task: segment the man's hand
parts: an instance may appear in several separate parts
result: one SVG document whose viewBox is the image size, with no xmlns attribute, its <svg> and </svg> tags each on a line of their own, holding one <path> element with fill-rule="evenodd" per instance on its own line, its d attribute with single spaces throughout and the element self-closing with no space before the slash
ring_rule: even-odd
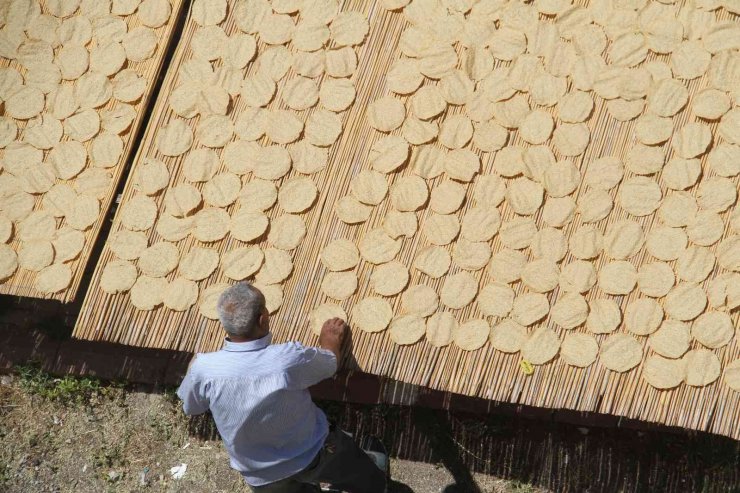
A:
<svg viewBox="0 0 740 493">
<path fill-rule="evenodd" d="M 342 348 L 348 328 L 346 323 L 341 318 L 333 318 L 326 321 L 322 327 L 319 339 L 319 347 L 332 351 L 335 355 L 337 360 L 337 365 L 340 364 L 342 353 Z"/>
</svg>

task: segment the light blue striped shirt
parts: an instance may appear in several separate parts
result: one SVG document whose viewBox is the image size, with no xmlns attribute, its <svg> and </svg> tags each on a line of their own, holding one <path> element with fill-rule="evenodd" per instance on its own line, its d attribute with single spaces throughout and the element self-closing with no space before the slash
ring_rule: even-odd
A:
<svg viewBox="0 0 740 493">
<path fill-rule="evenodd" d="M 184 412 L 189 415 L 203 413 L 210 410 L 230 457 L 231 467 L 242 473 L 248 484 L 256 486 L 268 484 L 293 475 L 307 467 L 321 449 L 328 433 L 328 422 L 323 412 L 315 406 L 307 389 L 320 381 L 332 376 L 337 368 L 336 356 L 330 351 L 313 347 L 305 347 L 298 342 L 270 345 L 271 333 L 260 339 L 239 344 L 226 339 L 222 350 L 215 352 L 198 354 L 177 392 L 183 403 Z"/>
</svg>

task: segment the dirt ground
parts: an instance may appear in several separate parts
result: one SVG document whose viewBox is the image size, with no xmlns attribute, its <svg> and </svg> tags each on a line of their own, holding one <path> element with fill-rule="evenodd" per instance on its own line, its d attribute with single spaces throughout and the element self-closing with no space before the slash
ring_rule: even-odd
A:
<svg viewBox="0 0 740 493">
<path fill-rule="evenodd" d="M 410 407 L 381 405 L 367 406 L 324 401 L 317 403 L 335 423 L 358 436 L 375 435 L 383 441 L 391 454 L 392 493 L 437 493 L 446 485 L 456 483 L 455 493 L 538 493 L 548 491 L 599 492 L 740 492 L 740 442 L 708 434 L 598 427 L 496 414 L 483 415 Z M 0 493 L 71 492 L 249 492 L 239 475 L 230 468 L 211 417 L 184 417 L 173 389 L 134 388 L 127 384 L 105 383 L 89 378 L 53 377 L 31 366 L 17 367 L 12 375 L 0 375 Z M 186 463 L 186 474 L 180 479 L 171 478 L 170 468 Z"/>
<path fill-rule="evenodd" d="M 229 468 L 226 453 L 217 437 L 200 437 L 195 424 L 181 413 L 178 400 L 171 391 L 159 392 L 127 389 L 120 386 L 100 386 L 95 380 L 66 378 L 54 379 L 39 373 L 28 375 L 3 376 L 0 392 L 0 491 L 9 493 L 48 492 L 135 492 L 146 491 L 179 492 L 250 492 L 238 474 Z M 392 459 L 394 491 L 438 492 L 443 486 L 454 482 L 453 475 L 441 464 Z M 481 492 L 527 492 L 544 491 L 513 481 L 508 481 L 482 474 L 474 474 L 473 479 Z M 170 468 L 184 463 L 188 465 L 183 479 L 171 479 Z"/>
</svg>

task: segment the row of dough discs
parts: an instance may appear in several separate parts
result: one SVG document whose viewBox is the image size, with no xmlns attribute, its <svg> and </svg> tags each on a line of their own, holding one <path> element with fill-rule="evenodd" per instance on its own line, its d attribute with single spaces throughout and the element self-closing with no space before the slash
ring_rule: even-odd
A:
<svg viewBox="0 0 740 493">
<path fill-rule="evenodd" d="M 655 388 L 671 388 L 685 382 L 696 387 L 714 382 L 722 372 L 719 357 L 712 351 L 729 345 L 736 332 L 731 312 L 740 306 L 740 216 L 735 206 L 740 168 L 740 111 L 735 105 L 738 47 L 728 38 L 740 34 L 740 24 L 719 22 L 716 9 L 644 1 L 618 8 L 605 1 L 583 8 L 563 2 L 493 5 L 485 2 L 451 4 L 416 0 L 410 3 L 385 3 L 389 9 L 402 8 L 411 25 L 401 34 L 398 59 L 385 76 L 389 94 L 369 104 L 367 123 L 379 133 L 367 159 L 368 166 L 352 179 L 348 194 L 335 203 L 335 214 L 346 224 L 367 222 L 378 205 L 390 202 L 379 228 L 369 230 L 355 243 L 343 238 L 325 246 L 321 257 L 327 269 L 320 288 L 331 300 L 311 313 L 314 332 L 328 317 L 349 315 L 337 304 L 367 285 L 373 293 L 355 304 L 349 314 L 353 325 L 368 332 L 388 331 L 395 344 L 413 344 L 425 338 L 432 347 L 453 344 L 464 350 L 477 350 L 486 344 L 539 366 L 558 356 L 567 364 L 583 368 L 598 360 L 607 369 L 623 373 L 641 365 L 646 344 L 650 350 L 640 373 Z M 618 142 L 608 154 L 582 159 L 594 140 L 588 123 L 602 114 L 610 124 L 630 129 L 623 153 Z M 422 236 L 410 267 L 395 259 L 404 242 Z M 740 390 L 740 362 L 726 367 L 727 384 Z M 374 265 L 370 278 L 360 280 L 354 271 L 361 261 Z M 478 316 L 462 323 L 454 313 L 471 305 Z M 443 278 L 439 293 L 422 280 Z M 690 98 L 687 84 L 701 78 L 699 90 Z M 481 155 L 492 164 L 492 172 L 481 174 Z M 422 275 L 418 285 L 410 280 L 413 273 Z"/>
<path fill-rule="evenodd" d="M 196 25 L 187 55 L 166 98 L 172 118 L 155 133 L 156 152 L 138 163 L 133 176 L 134 193 L 123 201 L 117 229 L 107 243 L 113 255 L 102 271 L 99 287 L 108 294 L 127 293 L 131 303 L 137 310 L 150 310 L 161 306 L 174 311 L 198 310 L 205 318 L 217 319 L 216 302 L 229 283 L 245 279 L 253 281 L 265 294 L 269 311 L 274 313 L 283 303 L 282 285 L 293 272 L 292 253 L 307 236 L 304 214 L 315 205 L 320 191 L 311 176 L 327 167 L 330 148 L 342 132 L 342 116 L 355 100 L 353 76 L 357 66 L 355 47 L 363 42 L 368 30 L 367 19 L 355 12 L 340 12 L 334 1 L 289 2 L 239 1 L 231 9 L 225 1 L 195 1 L 189 19 Z M 236 28 L 228 35 L 221 26 L 233 18 Z"/>
<path fill-rule="evenodd" d="M 101 214 L 100 203 L 112 192 L 114 169 L 120 162 L 140 102 L 151 81 L 146 79 L 144 62 L 155 56 L 159 44 L 157 30 L 169 21 L 172 9 L 168 0 L 89 1 L 59 0 L 44 2 L 43 6 L 36 0 L 13 0 L 0 4 L 0 55 L 5 63 L 0 70 L 0 100 L 3 104 L 0 128 L 0 281 L 5 282 L 18 271 L 36 272 L 35 289 L 48 294 L 68 289 L 72 279 L 71 263 L 78 258 L 87 240 L 85 232 L 96 224 Z"/>
</svg>

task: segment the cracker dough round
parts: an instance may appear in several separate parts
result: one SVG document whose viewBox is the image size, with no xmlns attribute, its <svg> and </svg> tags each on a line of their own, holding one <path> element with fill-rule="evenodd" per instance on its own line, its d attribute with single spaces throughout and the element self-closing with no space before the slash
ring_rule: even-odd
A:
<svg viewBox="0 0 740 493">
<path fill-rule="evenodd" d="M 664 320 L 656 332 L 652 333 L 648 339 L 648 344 L 654 352 L 668 358 L 680 358 L 689 348 L 691 342 L 691 338 L 689 328 L 687 324 L 679 321 L 668 319 Z"/>
<path fill-rule="evenodd" d="M 340 117 L 333 112 L 323 109 L 319 109 L 310 114 L 305 125 L 305 130 L 304 134 L 307 141 L 312 144 L 321 147 L 327 147 L 332 145 L 338 138 L 342 131 L 342 123 Z"/>
<path fill-rule="evenodd" d="M 194 22 L 201 26 L 212 26 L 220 23 L 225 19 L 227 11 L 227 0 L 194 0 L 191 10 L 191 16 Z"/>
<path fill-rule="evenodd" d="M 452 257 L 456 264 L 462 269 L 474 271 L 482 269 L 487 265 L 491 257 L 491 250 L 490 245 L 486 242 L 471 242 L 462 238 L 455 245 L 453 249 Z"/>
<path fill-rule="evenodd" d="M 458 236 L 460 229 L 460 225 L 459 221 L 455 215 L 444 215 L 431 213 L 426 219 L 422 227 L 423 232 L 428 241 L 432 244 L 441 246 L 449 244 Z"/>
<path fill-rule="evenodd" d="M 538 211 L 542 203 L 544 194 L 543 188 L 540 184 L 525 178 L 519 178 L 509 182 L 506 193 L 506 201 L 515 213 L 522 215 L 533 215 Z"/>
<path fill-rule="evenodd" d="M 344 78 L 345 77 L 351 77 L 356 71 L 358 63 L 357 55 L 353 49 L 349 47 L 345 47 L 337 49 L 332 49 L 325 52 L 326 56 L 326 74 L 332 77 Z"/>
<path fill-rule="evenodd" d="M 46 293 L 55 293 L 66 289 L 70 284 L 72 280 L 72 272 L 69 265 L 60 263 L 56 263 L 41 270 L 36 277 L 35 282 L 35 287 L 38 291 Z"/>
<path fill-rule="evenodd" d="M 613 201 L 611 196 L 607 191 L 595 189 L 589 190 L 584 194 L 579 197 L 577 211 L 581 215 L 581 220 L 585 223 L 592 223 L 600 221 L 609 215 L 613 207 Z"/>
<path fill-rule="evenodd" d="M 676 260 L 687 245 L 687 237 L 683 230 L 679 228 L 672 228 L 665 226 L 655 226 L 648 234 L 646 242 L 646 248 L 651 255 L 661 260 L 667 261 Z"/>
<path fill-rule="evenodd" d="M 716 250 L 718 264 L 724 269 L 733 271 L 740 272 L 740 235 L 734 235 L 728 236 L 720 242 Z"/>
<path fill-rule="evenodd" d="M 138 266 L 144 275 L 151 277 L 164 277 L 175 269 L 179 263 L 180 257 L 179 251 L 174 244 L 164 241 L 160 241 L 143 250 L 139 256 L 138 261 Z"/>
<path fill-rule="evenodd" d="M 603 235 L 596 227 L 588 225 L 576 229 L 571 235 L 569 242 L 569 250 L 574 257 L 580 259 L 591 259 L 596 257 L 601 253 L 603 246 Z"/>
<path fill-rule="evenodd" d="M 528 338 L 527 329 L 511 319 L 507 318 L 492 327 L 490 334 L 491 343 L 494 348 L 505 353 L 515 353 L 521 350 L 522 347 Z"/>
<path fill-rule="evenodd" d="M 672 158 L 664 167 L 661 174 L 661 179 L 666 186 L 674 190 L 684 190 L 696 184 L 701 174 L 701 165 L 699 159 L 692 159 Z"/>
<path fill-rule="evenodd" d="M 625 295 L 630 293 L 635 287 L 637 280 L 637 273 L 635 268 L 629 261 L 613 261 L 603 265 L 598 274 L 598 282 L 599 288 L 607 294 L 620 295 Z"/>
<path fill-rule="evenodd" d="M 221 263 L 223 275 L 231 279 L 239 281 L 251 276 L 259 270 L 263 263 L 264 259 L 264 255 L 261 249 L 256 246 L 249 246 L 233 249 L 225 252 L 221 259 Z"/>
<path fill-rule="evenodd" d="M 526 217 L 515 217 L 510 220 L 502 222 L 499 232 L 499 237 L 503 245 L 508 248 L 517 249 L 522 249 L 528 247 L 537 232 L 537 228 L 533 219 Z"/>
<path fill-rule="evenodd" d="M 639 251 L 645 240 L 645 236 L 641 225 L 635 221 L 631 220 L 622 220 L 613 223 L 608 226 L 604 238 L 604 251 L 610 258 L 620 260 L 631 257 Z"/>
<path fill-rule="evenodd" d="M 638 288 L 642 294 L 653 297 L 658 298 L 665 296 L 675 284 L 675 277 L 672 269 L 668 264 L 661 262 L 654 262 L 641 265 L 638 271 Z"/>
<path fill-rule="evenodd" d="M 444 347 L 450 344 L 453 339 L 453 334 L 458 328 L 458 323 L 454 316 L 449 312 L 438 312 L 433 315 L 427 320 L 426 329 L 426 339 L 429 344 L 434 347 Z"/>
<path fill-rule="evenodd" d="M 478 309 L 486 316 L 504 317 L 508 315 L 512 308 L 515 295 L 514 291 L 508 285 L 501 283 L 493 283 L 484 287 L 480 292 L 477 298 Z"/>
<path fill-rule="evenodd" d="M 577 293 L 565 293 L 559 297 L 550 310 L 551 319 L 554 323 L 566 329 L 572 329 L 584 323 L 587 319 L 589 307 L 584 297 Z"/>
<path fill-rule="evenodd" d="M 14 228 L 13 223 L 11 220 L 4 216 L 0 215 L 0 243 L 7 243 L 10 239 L 12 237 Z"/>
<path fill-rule="evenodd" d="M 688 352 L 682 359 L 686 366 L 685 382 L 688 385 L 696 387 L 706 386 L 715 381 L 720 376 L 721 366 L 719 358 L 712 352 L 706 349 L 695 349 Z"/>
<path fill-rule="evenodd" d="M 116 294 L 128 291 L 134 284 L 137 278 L 137 271 L 136 266 L 129 262 L 122 260 L 113 260 L 108 262 L 102 272 L 100 280 L 100 287 L 103 292 L 110 294 Z"/>
<path fill-rule="evenodd" d="M 693 323 L 691 330 L 691 336 L 706 347 L 712 349 L 716 349 L 724 346 L 728 344 L 735 334 L 735 329 L 731 317 L 726 313 L 718 311 L 707 311 L 699 316 Z"/>
<path fill-rule="evenodd" d="M 546 224 L 552 227 L 560 228 L 571 222 L 574 218 L 576 209 L 576 204 L 572 197 L 567 196 L 565 197 L 557 198 L 549 197 L 545 203 L 542 214 L 542 218 L 545 223 Z"/>
<path fill-rule="evenodd" d="M 445 118 L 440 127 L 438 138 L 439 142 L 448 149 L 458 149 L 464 147 L 471 139 L 473 135 L 473 126 L 469 118 L 464 115 L 452 115 Z M 418 113 L 414 113 L 418 116 Z"/>
<path fill-rule="evenodd" d="M 218 265 L 220 257 L 218 251 L 212 248 L 194 247 L 188 253 L 183 256 L 179 263 L 179 273 L 183 278 L 194 281 L 199 281 L 207 278 L 214 272 Z"/>
<path fill-rule="evenodd" d="M 467 210 L 462 221 L 460 233 L 461 237 L 471 241 L 489 241 L 498 232 L 501 222 L 500 213 L 495 207 L 487 206 L 476 206 Z"/>
<path fill-rule="evenodd" d="M 515 297 L 512 307 L 511 318 L 519 324 L 527 326 L 533 324 L 547 316 L 550 309 L 549 303 L 545 295 L 537 293 L 525 293 Z"/>
<path fill-rule="evenodd" d="M 53 215 L 46 211 L 38 210 L 33 212 L 17 224 L 17 236 L 20 240 L 25 242 L 37 240 L 52 240 L 55 234 L 56 226 L 56 221 Z"/>
<path fill-rule="evenodd" d="M 426 329 L 426 324 L 423 318 L 415 314 L 399 315 L 393 319 L 390 324 L 389 333 L 391 340 L 398 345 L 408 345 L 413 344 L 420 340 L 425 335 Z"/>
<path fill-rule="evenodd" d="M 613 299 L 594 299 L 589 301 L 589 313 L 586 322 L 586 328 L 590 331 L 597 334 L 611 333 L 618 327 L 622 319 L 622 315 L 618 304 Z"/>
<path fill-rule="evenodd" d="M 359 252 L 353 241 L 346 239 L 337 239 L 326 245 L 322 251 L 320 258 L 325 267 L 331 271 L 340 271 L 354 268 L 359 262 Z"/>
<path fill-rule="evenodd" d="M 382 264 L 390 261 L 397 255 L 401 248 L 403 242 L 395 240 L 388 236 L 382 228 L 377 228 L 367 232 L 364 237 L 360 240 L 359 249 L 362 258 L 368 262 L 374 264 Z"/>
<path fill-rule="evenodd" d="M 408 270 L 405 265 L 397 261 L 393 261 L 377 266 L 374 270 L 370 278 L 370 284 L 375 292 L 383 296 L 393 296 L 403 291 L 406 287 L 410 278 Z"/>
<path fill-rule="evenodd" d="M 194 222 L 194 216 L 179 218 L 166 213 L 159 217 L 155 230 L 164 240 L 175 242 L 179 241 L 187 237 L 191 232 Z"/>
<path fill-rule="evenodd" d="M 362 13 L 351 11 L 346 12 L 339 12 L 330 24 L 331 37 L 336 46 L 350 46 L 357 45 L 362 43 L 369 30 L 369 26 L 368 21 Z"/>
<path fill-rule="evenodd" d="M 411 162 L 413 173 L 425 179 L 432 179 L 442 174 L 449 153 L 444 150 L 432 145 L 424 145 L 415 148 L 412 153 Z"/>
<path fill-rule="evenodd" d="M 696 198 L 699 208 L 713 212 L 720 213 L 726 210 L 736 202 L 738 192 L 736 186 L 731 179 L 717 176 L 703 179 L 696 190 Z"/>
<path fill-rule="evenodd" d="M 166 278 L 153 278 L 145 276 L 140 276 L 136 281 L 129 291 L 130 301 L 133 306 L 138 310 L 147 311 L 152 310 L 163 302 L 164 293 L 169 283 Z"/>
<path fill-rule="evenodd" d="M 560 288 L 565 292 L 584 293 L 591 289 L 595 284 L 597 278 L 596 271 L 592 263 L 581 260 L 576 260 L 564 266 L 561 271 L 559 280 Z"/>
<path fill-rule="evenodd" d="M 274 248 L 267 248 L 263 250 L 264 256 L 264 261 L 256 277 L 256 282 L 264 287 L 284 282 L 290 276 L 293 270 L 292 256 L 288 252 Z"/>
<path fill-rule="evenodd" d="M 359 201 L 365 204 L 372 205 L 378 205 L 384 199 L 388 192 L 388 185 L 385 176 L 377 171 L 369 170 L 363 170 L 351 180 L 350 187 L 350 193 Z"/>
<path fill-rule="evenodd" d="M 628 213 L 635 216 L 645 216 L 650 214 L 656 210 L 660 204 L 662 197 L 662 193 L 659 185 L 652 179 L 645 177 L 638 176 L 626 179 L 620 187 L 618 198 L 620 206 Z"/>
<path fill-rule="evenodd" d="M 316 84 L 312 79 L 305 77 L 296 77 L 287 81 L 282 88 L 281 94 L 283 101 L 288 108 L 298 111 L 302 111 L 312 107 L 319 101 L 319 89 Z"/>
<path fill-rule="evenodd" d="M 685 377 L 686 371 L 686 367 L 683 360 L 668 359 L 661 356 L 652 355 L 647 357 L 644 363 L 642 376 L 648 384 L 657 389 L 668 389 L 673 388 L 681 384 Z"/>
<path fill-rule="evenodd" d="M 373 207 L 361 203 L 350 194 L 339 199 L 335 205 L 335 212 L 341 221 L 350 224 L 355 224 L 367 221 L 372 211 Z"/>
<path fill-rule="evenodd" d="M 426 202 L 429 196 L 429 191 L 425 181 L 421 178 L 417 176 L 405 176 L 397 180 L 390 189 L 390 199 L 395 209 L 402 212 L 419 210 Z"/>
<path fill-rule="evenodd" d="M 553 359 L 558 353 L 560 349 L 560 342 L 556 333 L 547 327 L 543 326 L 536 329 L 527 339 L 523 344 L 521 350 L 522 359 L 534 365 L 539 365 L 544 364 Z"/>
<path fill-rule="evenodd" d="M 625 372 L 632 369 L 639 364 L 642 359 L 643 352 L 640 343 L 630 335 L 618 333 L 610 336 L 601 343 L 600 354 L 602 364 L 608 369 L 617 372 Z"/>
<path fill-rule="evenodd" d="M 229 230 L 230 217 L 225 210 L 218 208 L 204 208 L 197 212 L 194 217 L 195 218 L 192 233 L 195 239 L 202 242 L 214 242 L 220 240 L 225 237 Z"/>
<path fill-rule="evenodd" d="M 684 226 L 692 222 L 697 212 L 697 207 L 696 200 L 687 192 L 675 192 L 665 198 L 658 212 L 661 222 L 668 226 L 675 227 L 679 227 Z"/>
<path fill-rule="evenodd" d="M 536 259 L 526 264 L 522 270 L 521 275 L 522 282 L 529 290 L 539 293 L 546 293 L 551 291 L 557 287 L 560 274 L 560 270 L 557 264 L 553 261 L 549 259 Z"/>
<path fill-rule="evenodd" d="M 589 334 L 579 333 L 567 333 L 563 341 L 560 350 L 560 356 L 566 364 L 578 367 L 586 367 L 591 365 L 595 360 L 599 351 L 599 346 L 595 338 Z"/>
<path fill-rule="evenodd" d="M 184 217 L 188 215 L 201 205 L 202 199 L 200 192 L 194 186 L 187 184 L 179 184 L 169 189 L 164 201 L 167 213 L 177 217 Z"/>
<path fill-rule="evenodd" d="M 504 248 L 492 255 L 489 265 L 491 276 L 497 281 L 505 283 L 510 283 L 514 282 L 520 278 L 521 272 L 527 262 L 527 257 L 522 253 L 513 249 Z"/>
<path fill-rule="evenodd" d="M 190 280 L 182 278 L 175 278 L 166 288 L 163 294 L 163 303 L 165 307 L 175 311 L 184 311 L 191 307 L 198 300 L 199 289 L 197 284 Z"/>
<path fill-rule="evenodd" d="M 646 145 L 654 145 L 662 143 L 668 140 L 673 133 L 673 123 L 671 118 L 667 118 L 647 113 L 637 120 L 634 131 L 637 141 Z"/>
<path fill-rule="evenodd" d="M 168 184 L 170 179 L 170 175 L 166 164 L 159 160 L 151 158 L 145 158 L 143 162 L 137 167 L 135 174 L 135 188 L 143 193 L 147 195 L 155 195 L 161 190 L 165 188 Z"/>
<path fill-rule="evenodd" d="M 685 321 L 692 320 L 701 314 L 707 303 L 707 298 L 706 294 L 700 285 L 689 283 L 678 283 L 666 296 L 664 302 L 664 308 L 668 317 L 678 320 Z"/>
<path fill-rule="evenodd" d="M 409 145 L 403 138 L 393 135 L 388 135 L 375 142 L 372 146 L 369 154 L 369 158 L 372 166 L 376 171 L 383 173 L 390 173 L 396 170 L 404 164 L 408 159 L 410 151 Z"/>
<path fill-rule="evenodd" d="M 480 170 L 480 157 L 469 149 L 456 149 L 451 151 L 447 155 L 447 159 L 444 163 L 444 172 L 451 178 L 463 182 L 470 182 Z"/>
<path fill-rule="evenodd" d="M 330 77 L 323 80 L 319 92 L 319 99 L 322 105 L 327 109 L 334 112 L 340 112 L 348 109 L 354 102 L 356 95 L 355 84 L 350 80 Z"/>
<path fill-rule="evenodd" d="M 160 153 L 166 156 L 179 156 L 189 150 L 193 141 L 193 133 L 189 126 L 184 121 L 179 119 L 175 119 L 168 124 L 159 129 L 157 137 L 157 147 Z"/>
<path fill-rule="evenodd" d="M 383 228 L 388 234 L 392 238 L 396 239 L 402 236 L 409 238 L 413 237 L 418 228 L 418 222 L 415 214 L 411 212 L 399 212 L 401 211 L 389 210 L 386 214 L 383 220 Z"/>
<path fill-rule="evenodd" d="M 471 274 L 467 272 L 460 272 L 446 278 L 441 290 L 441 300 L 444 305 L 453 309 L 459 309 L 464 307 L 473 301 L 478 291 L 478 280 Z"/>
<path fill-rule="evenodd" d="M 371 333 L 385 330 L 388 326 L 393 316 L 393 311 L 391 306 L 386 300 L 376 297 L 367 297 L 355 304 L 352 310 L 352 317 L 353 321 L 360 330 Z"/>
<path fill-rule="evenodd" d="M 431 197 L 429 203 L 429 207 L 435 212 L 441 214 L 450 214 L 455 212 L 461 207 L 465 197 L 466 189 L 458 183 L 450 180 L 444 180 L 431 191 Z"/>
<path fill-rule="evenodd" d="M 270 230 L 268 234 L 268 242 L 276 248 L 283 250 L 292 250 L 298 247 L 305 237 L 307 230 L 305 221 L 300 216 L 288 214 L 285 214 L 272 220 Z"/>
<path fill-rule="evenodd" d="M 401 302 L 403 311 L 407 313 L 415 314 L 422 317 L 427 317 L 431 315 L 437 310 L 439 303 L 439 298 L 434 289 L 426 285 L 418 284 L 410 287 L 401 294 Z"/>
<path fill-rule="evenodd" d="M 623 166 L 619 158 L 612 156 L 604 156 L 589 163 L 584 175 L 583 181 L 587 185 L 593 188 L 601 190 L 610 190 L 619 184 L 623 176 Z"/>
<path fill-rule="evenodd" d="M 398 99 L 387 96 L 370 103 L 367 110 L 367 116 L 370 126 L 382 132 L 389 132 L 401 126 L 406 114 L 403 102 Z"/>
<path fill-rule="evenodd" d="M 459 325 L 453 332 L 453 341 L 457 347 L 465 351 L 472 351 L 480 348 L 486 343 L 489 337 L 490 329 L 489 323 L 482 319 L 471 319 Z"/>
<path fill-rule="evenodd" d="M 357 291 L 358 281 L 356 274 L 350 271 L 344 271 L 342 272 L 329 272 L 325 275 L 321 285 L 321 291 L 330 298 L 340 301 L 347 299 Z"/>
<path fill-rule="evenodd" d="M 675 265 L 676 275 L 680 280 L 692 282 L 700 282 L 706 279 L 713 270 L 715 262 L 715 257 L 713 252 L 707 247 L 698 247 L 692 245 L 685 249 L 678 257 Z"/>
<path fill-rule="evenodd" d="M 427 275 L 435 279 L 443 276 L 448 272 L 451 262 L 451 257 L 447 250 L 440 246 L 432 245 L 422 249 L 417 253 L 413 263 L 414 268 Z"/>
<path fill-rule="evenodd" d="M 636 335 L 648 335 L 656 331 L 660 325 L 663 319 L 663 309 L 654 299 L 648 298 L 639 298 L 629 302 L 625 308 L 624 317 L 624 324 L 626 329 Z"/>
<path fill-rule="evenodd" d="M 125 230 L 121 230 L 114 233 L 111 237 L 108 243 L 109 247 L 118 258 L 126 260 L 136 260 L 147 247 L 147 238 L 143 233 L 139 232 Z"/>
</svg>

